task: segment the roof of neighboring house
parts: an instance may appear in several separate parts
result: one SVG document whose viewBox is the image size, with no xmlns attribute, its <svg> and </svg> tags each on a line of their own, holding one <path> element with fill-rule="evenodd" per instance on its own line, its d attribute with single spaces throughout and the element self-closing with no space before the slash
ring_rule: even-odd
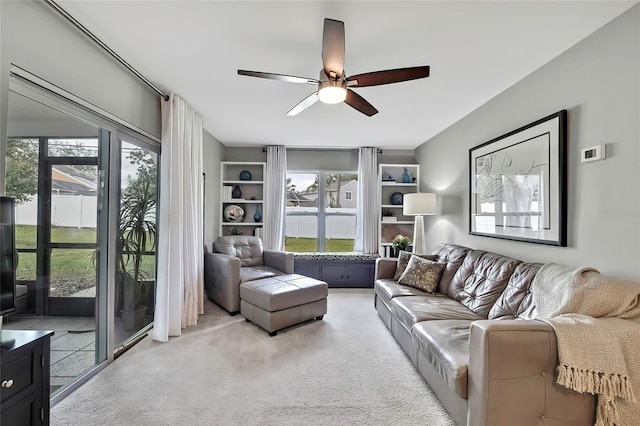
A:
<svg viewBox="0 0 640 426">
<path fill-rule="evenodd" d="M 314 201 L 304 197 L 301 193 L 297 193 L 293 191 L 289 191 L 288 193 L 287 191 L 287 200 L 289 200 L 299 202 L 305 202 Z"/>
<path fill-rule="evenodd" d="M 56 165 L 52 167 L 52 190 L 60 193 L 76 195 L 95 195 L 97 191 L 97 183 L 94 176 L 89 173 L 86 173 L 72 166 L 60 165 Z"/>
<path fill-rule="evenodd" d="M 346 186 L 352 185 L 354 182 L 357 183 L 357 179 L 353 179 L 349 180 L 344 180 L 340 182 L 340 187 L 343 188 Z M 333 192 L 337 191 L 338 187 L 338 182 L 334 182 L 329 185 L 329 191 Z M 302 193 L 307 194 L 312 194 L 317 195 L 318 191 L 317 190 L 311 191 L 306 191 L 306 190 Z"/>
</svg>

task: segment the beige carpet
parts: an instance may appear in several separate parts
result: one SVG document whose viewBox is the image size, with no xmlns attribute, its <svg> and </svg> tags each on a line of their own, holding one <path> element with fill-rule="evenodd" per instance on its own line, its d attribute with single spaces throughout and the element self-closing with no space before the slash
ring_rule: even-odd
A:
<svg viewBox="0 0 640 426">
<path fill-rule="evenodd" d="M 185 330 L 183 335 L 165 343 L 152 342 L 148 337 L 94 377 L 79 389 L 51 409 L 51 425 L 392 425 L 409 425 L 450 426 L 455 424 L 378 317 L 373 305 L 373 291 L 368 289 L 331 289 L 328 300 L 329 310 L 323 321 L 315 321 L 287 329 L 272 337 L 239 315 L 231 317 L 211 302 L 205 304 L 206 314 L 200 318 L 198 326 Z"/>
</svg>

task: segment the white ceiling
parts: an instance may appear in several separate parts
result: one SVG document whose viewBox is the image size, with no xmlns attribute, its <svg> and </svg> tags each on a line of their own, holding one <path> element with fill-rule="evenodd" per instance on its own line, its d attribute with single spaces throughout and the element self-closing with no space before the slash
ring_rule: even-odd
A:
<svg viewBox="0 0 640 426">
<path fill-rule="evenodd" d="M 206 130 L 227 146 L 259 146 L 277 144 L 298 147 L 348 147 L 371 146 L 398 149 L 415 148 L 558 55 L 637 3 L 633 1 L 409 1 L 328 1 L 322 2 L 222 1 L 62 1 L 57 2 L 163 91 L 177 93 L 204 116 Z M 431 66 L 430 78 L 389 85 L 354 89 L 380 111 L 370 119 L 345 104 L 329 105 L 318 103 L 294 117 L 285 117 L 286 112 L 314 90 L 314 86 L 238 76 L 237 68 L 317 78 L 320 69 L 323 22 L 324 17 L 345 21 L 346 47 L 345 72 L 349 75 L 386 69 L 423 65 Z"/>
</svg>

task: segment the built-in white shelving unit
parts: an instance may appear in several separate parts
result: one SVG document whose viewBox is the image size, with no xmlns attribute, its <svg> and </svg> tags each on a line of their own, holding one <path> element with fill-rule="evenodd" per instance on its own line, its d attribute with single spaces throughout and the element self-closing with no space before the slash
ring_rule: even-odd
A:
<svg viewBox="0 0 640 426">
<path fill-rule="evenodd" d="M 267 163 L 261 162 L 233 162 L 221 161 L 220 196 L 221 204 L 219 235 L 223 236 L 230 235 L 233 227 L 244 235 L 251 235 L 262 236 L 262 230 L 264 222 L 264 196 L 266 181 L 265 171 Z M 225 209 L 233 205 L 238 206 L 244 210 L 244 215 L 241 221 L 228 220 L 225 216 Z M 254 217 L 259 209 L 261 219 L 256 221 Z M 234 194 L 234 188 L 239 188 L 241 195 Z"/>
<path fill-rule="evenodd" d="M 378 177 L 381 203 L 379 210 L 379 225 L 378 230 L 379 254 L 384 257 L 389 257 L 393 239 L 396 235 L 401 234 L 407 236 L 410 240 L 413 238 L 414 216 L 403 216 L 403 204 L 395 204 L 392 200 L 392 196 L 397 193 L 403 194 L 419 192 L 419 184 L 420 180 L 419 171 L 419 165 L 415 164 L 380 164 L 379 167 Z M 405 169 L 409 176 L 409 182 L 404 182 L 403 177 Z M 394 215 L 387 217 L 383 216 L 383 211 L 389 211 Z"/>
</svg>

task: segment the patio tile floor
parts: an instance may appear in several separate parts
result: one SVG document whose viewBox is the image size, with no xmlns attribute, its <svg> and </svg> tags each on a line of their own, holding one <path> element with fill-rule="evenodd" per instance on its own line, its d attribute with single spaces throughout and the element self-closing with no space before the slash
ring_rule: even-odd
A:
<svg viewBox="0 0 640 426">
<path fill-rule="evenodd" d="M 50 354 L 51 372 L 51 394 L 70 383 L 78 376 L 92 368 L 95 364 L 95 335 L 94 331 L 95 319 L 88 317 L 32 317 L 10 316 L 8 323 L 2 325 L 3 329 L 12 330 L 53 330 L 55 334 L 51 337 L 51 350 Z"/>
</svg>

